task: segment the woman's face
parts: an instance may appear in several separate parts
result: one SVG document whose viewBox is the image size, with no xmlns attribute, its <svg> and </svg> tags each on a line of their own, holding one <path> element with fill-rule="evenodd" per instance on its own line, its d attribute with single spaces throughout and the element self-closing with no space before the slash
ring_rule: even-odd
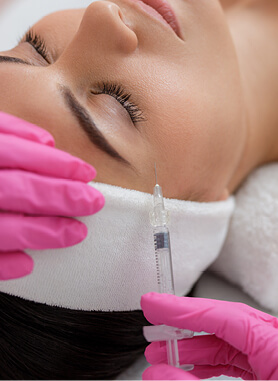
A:
<svg viewBox="0 0 278 381">
<path fill-rule="evenodd" d="M 95 1 L 87 9 L 62 11 L 49 15 L 35 25 L 32 33 L 15 48 L 0 55 L 18 58 L 29 63 L 11 62 L 4 58 L 0 59 L 0 109 L 38 125 L 47 130 L 54 136 L 57 148 L 68 152 L 92 164 L 98 171 L 97 181 L 151 193 L 155 182 L 154 165 L 158 167 L 158 179 L 166 197 L 204 201 L 213 201 L 221 199 L 239 160 L 244 145 L 243 112 L 240 79 L 235 51 L 221 6 L 217 0 L 169 0 L 180 25 L 180 36 L 169 26 L 143 10 L 139 4 L 131 0 Z M 44 41 L 44 46 L 40 47 L 36 34 Z"/>
</svg>

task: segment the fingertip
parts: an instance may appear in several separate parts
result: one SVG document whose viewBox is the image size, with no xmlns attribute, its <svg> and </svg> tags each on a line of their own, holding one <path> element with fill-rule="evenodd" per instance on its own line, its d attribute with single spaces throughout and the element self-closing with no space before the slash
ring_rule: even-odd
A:
<svg viewBox="0 0 278 381">
<path fill-rule="evenodd" d="M 15 252 L 11 253 L 10 252 L 6 253 L 0 253 L 0 280 L 4 281 L 22 278 L 29 275 L 33 272 L 34 266 L 34 262 L 32 258 L 23 252 Z"/>
<path fill-rule="evenodd" d="M 19 272 L 19 275 L 20 277 L 29 275 L 33 272 L 34 266 L 34 262 L 33 258 L 28 255 L 24 253 L 22 253 L 22 262 L 21 264 L 22 268 L 20 272 L 22 273 L 22 276 Z"/>
<path fill-rule="evenodd" d="M 76 244 L 78 244 L 85 240 L 87 238 L 88 234 L 88 228 L 85 224 L 80 222 L 81 221 L 76 221 L 78 229 L 77 227 L 77 230 L 78 234 L 76 242 Z"/>
<path fill-rule="evenodd" d="M 152 343 L 148 345 L 145 350 L 144 355 L 146 359 L 149 364 L 153 364 L 152 360 L 152 356 L 153 352 L 155 349 L 154 347 L 153 349 L 153 344 L 155 343 Z"/>
<path fill-rule="evenodd" d="M 0 131 L 6 133 L 13 134 L 19 137 L 45 145 L 52 147 L 55 147 L 55 142 L 53 136 L 49 132 L 44 129 L 25 120 L 8 113 L 0 112 Z"/>
<path fill-rule="evenodd" d="M 94 198 L 93 209 L 93 213 L 97 213 L 101 211 L 104 208 L 105 204 L 105 198 L 103 194 L 98 191 L 94 189 Z"/>
<path fill-rule="evenodd" d="M 83 223 L 79 221 L 74 219 L 70 219 L 69 221 L 69 225 L 70 229 L 65 231 L 65 238 L 64 238 L 62 247 L 69 247 L 74 246 L 82 242 L 87 238 L 88 234 L 88 230 L 87 226 Z"/>
<path fill-rule="evenodd" d="M 60 172 L 63 173 L 63 177 L 66 178 L 84 183 L 88 183 L 92 182 L 95 178 L 97 174 L 96 170 L 93 166 L 81 159 L 69 153 L 60 150 L 56 150 L 55 153 L 56 157 L 59 158 L 60 166 Z"/>
<path fill-rule="evenodd" d="M 155 292 L 150 292 L 143 295 L 142 294 L 141 301 L 141 307 L 143 311 L 148 308 L 148 306 L 152 305 L 154 302 L 159 301 L 162 299 L 163 299 L 163 294 L 162 294 Z"/>
<path fill-rule="evenodd" d="M 88 183 L 92 181 L 96 178 L 97 174 L 97 172 L 95 168 L 89 164 L 88 163 L 84 163 L 83 165 L 84 175 L 84 182 L 86 182 Z"/>
<path fill-rule="evenodd" d="M 149 344 L 145 350 L 145 352 L 144 354 L 147 361 L 147 362 L 151 364 L 151 365 L 158 364 L 162 363 L 167 360 L 166 355 L 166 346 L 165 342 L 154 342 L 150 344 Z"/>
<path fill-rule="evenodd" d="M 153 367 L 151 367 L 147 368 L 143 373 L 142 376 L 142 380 L 150 380 L 154 379 L 152 377 L 152 372 L 151 368 Z"/>
<path fill-rule="evenodd" d="M 157 296 L 161 295 L 161 294 L 154 292 L 151 292 L 147 293 L 141 296 L 141 306 L 149 301 L 150 301 Z"/>
<path fill-rule="evenodd" d="M 33 258 L 28 255 L 24 253 L 23 253 L 25 258 L 23 262 L 22 267 L 23 276 L 25 276 L 29 275 L 33 272 L 34 268 L 34 262 Z"/>
</svg>

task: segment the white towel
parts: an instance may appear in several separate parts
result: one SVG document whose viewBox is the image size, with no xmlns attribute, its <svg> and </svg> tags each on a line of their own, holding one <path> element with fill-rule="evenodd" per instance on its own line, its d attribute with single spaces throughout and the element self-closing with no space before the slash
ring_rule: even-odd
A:
<svg viewBox="0 0 278 381">
<path fill-rule="evenodd" d="M 220 255 L 214 264 L 210 269 L 234 284 L 238 285 L 248 294 L 254 298 L 260 305 L 273 311 L 278 313 L 278 164 L 269 164 L 256 170 L 251 174 L 240 188 L 235 196 L 236 200 L 236 208 L 232 218 L 227 238 Z"/>
<path fill-rule="evenodd" d="M 153 231 L 149 219 L 149 213 L 153 206 L 153 195 L 102 184 L 92 184 L 103 193 L 106 199 L 106 207 L 97 215 L 81 219 L 88 227 L 90 233 L 84 242 L 74 247 L 60 250 L 29 251 L 35 262 L 34 274 L 22 279 L 0 283 L 0 291 L 34 301 L 74 309 L 112 311 L 123 311 L 140 309 L 140 297 L 145 293 L 158 290 L 153 235 Z M 234 198 L 225 201 L 210 203 L 201 203 L 165 199 L 165 207 L 169 210 L 171 218 L 170 233 L 172 247 L 173 265 L 176 293 L 182 295 L 187 294 L 201 274 L 216 258 L 219 254 L 227 233 L 229 221 L 234 208 Z"/>
</svg>

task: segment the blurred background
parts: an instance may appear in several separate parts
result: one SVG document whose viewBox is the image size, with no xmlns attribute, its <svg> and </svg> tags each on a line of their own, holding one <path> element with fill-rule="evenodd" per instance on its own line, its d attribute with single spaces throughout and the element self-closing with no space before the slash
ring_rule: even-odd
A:
<svg viewBox="0 0 278 381">
<path fill-rule="evenodd" d="M 87 7 L 94 0 L 0 0 L 0 51 L 9 50 L 15 46 L 27 30 L 31 26 L 44 16 L 48 14 L 62 9 L 79 8 Z"/>
</svg>

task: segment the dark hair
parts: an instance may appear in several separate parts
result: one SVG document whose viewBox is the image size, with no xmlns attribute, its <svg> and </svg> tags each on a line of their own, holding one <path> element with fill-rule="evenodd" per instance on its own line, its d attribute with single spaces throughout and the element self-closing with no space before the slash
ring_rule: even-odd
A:
<svg viewBox="0 0 278 381">
<path fill-rule="evenodd" d="M 135 361 L 144 351 L 147 344 L 142 334 L 142 327 L 149 324 L 144 317 L 142 311 L 120 312 L 91 312 L 71 310 L 28 301 L 20 298 L 0 293 L 0 379 L 112 379 L 116 377 Z"/>
</svg>

